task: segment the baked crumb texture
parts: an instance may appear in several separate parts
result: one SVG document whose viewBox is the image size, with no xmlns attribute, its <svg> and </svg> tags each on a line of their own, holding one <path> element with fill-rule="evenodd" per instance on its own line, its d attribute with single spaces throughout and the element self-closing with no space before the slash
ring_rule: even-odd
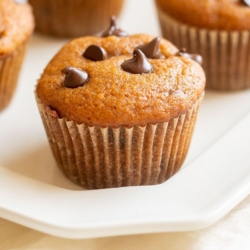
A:
<svg viewBox="0 0 250 250">
<path fill-rule="evenodd" d="M 246 3 L 250 1 L 236 0 L 215 0 L 217 1 L 205 0 L 200 1 L 194 0 L 155 0 L 158 6 L 166 13 L 172 17 L 176 20 L 188 25 L 193 26 L 198 28 L 202 28 L 220 30 L 250 30 L 250 7 Z"/>
<path fill-rule="evenodd" d="M 123 125 L 128 126 L 140 125 L 143 126 L 149 123 L 155 124 L 161 122 L 166 122 L 175 117 L 187 111 L 200 97 L 204 89 L 205 83 L 205 77 L 202 69 L 199 64 L 190 59 L 177 55 L 178 49 L 166 40 L 161 39 L 159 47 L 164 58 L 156 59 L 147 59 L 153 68 L 151 72 L 146 74 L 132 74 L 123 70 L 121 66 L 123 62 L 132 58 L 134 49 L 138 46 L 149 42 L 155 38 L 148 35 L 132 35 L 134 36 L 123 37 L 109 36 L 105 38 L 95 37 L 87 37 L 76 39 L 65 45 L 47 66 L 38 83 L 36 91 L 38 96 L 43 104 L 49 106 L 54 109 L 59 113 L 59 117 L 74 121 L 79 124 L 85 123 L 91 126 L 96 125 L 104 127 L 109 126 L 115 127 Z M 61 72 L 64 68 L 69 66 L 74 67 L 88 73 L 89 78 L 87 83 L 80 87 L 76 88 L 68 88 L 64 86 L 65 74 Z M 107 52 L 108 58 L 101 61 L 93 61 L 84 57 L 83 54 L 88 47 L 93 44 L 101 46 Z"/>
</svg>

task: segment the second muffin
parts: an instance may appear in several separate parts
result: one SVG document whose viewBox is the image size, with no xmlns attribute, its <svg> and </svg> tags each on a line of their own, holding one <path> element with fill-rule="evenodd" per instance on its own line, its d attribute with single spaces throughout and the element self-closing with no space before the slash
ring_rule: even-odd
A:
<svg viewBox="0 0 250 250">
<path fill-rule="evenodd" d="M 158 14 L 162 30 L 163 36 L 168 39 L 181 48 L 184 47 L 189 51 L 193 53 L 197 52 L 201 54 L 204 60 L 203 67 L 206 73 L 207 81 L 206 88 L 223 91 L 227 90 L 237 90 L 250 88 L 250 76 L 249 72 L 250 64 L 250 56 L 249 52 L 250 46 L 250 20 L 250 8 L 246 3 L 250 1 L 236 0 L 218 0 L 214 1 L 206 0 L 199 1 L 195 0 L 155 0 L 157 6 Z"/>
<path fill-rule="evenodd" d="M 199 64 L 188 58 L 188 54 L 180 55 L 178 49 L 168 41 L 150 36 L 141 34 L 124 37 L 110 36 L 104 37 L 84 37 L 76 39 L 65 45 L 47 66 L 36 88 L 37 101 L 51 147 L 56 160 L 60 167 L 70 179 L 89 189 L 152 184 L 162 183 L 178 171 L 184 160 L 188 150 L 199 106 L 204 92 L 205 78 L 203 71 Z"/>
<path fill-rule="evenodd" d="M 112 15 L 118 16 L 122 9 L 124 0 L 52 0 L 29 0 L 29 2 L 33 7 L 36 23 L 36 30 L 42 33 L 49 35 L 64 37 L 77 37 L 85 35 L 93 35 L 103 30 L 108 24 L 108 18 Z"/>
</svg>

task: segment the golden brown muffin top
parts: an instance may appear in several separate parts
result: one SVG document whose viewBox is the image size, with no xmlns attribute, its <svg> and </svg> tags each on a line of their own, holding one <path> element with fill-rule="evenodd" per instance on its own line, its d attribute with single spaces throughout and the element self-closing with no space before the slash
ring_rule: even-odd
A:
<svg viewBox="0 0 250 250">
<path fill-rule="evenodd" d="M 0 0 L 0 57 L 8 54 L 12 52 L 28 38 L 33 32 L 34 24 L 33 16 L 31 7 L 27 4 L 19 4 L 12 0 Z"/>
<path fill-rule="evenodd" d="M 124 37 L 109 36 L 104 38 L 92 37 L 85 37 L 76 39 L 65 45 L 52 60 L 46 68 L 37 85 L 36 92 L 42 104 L 56 111 L 59 117 L 75 121 L 79 124 L 86 123 L 89 125 L 112 126 L 114 127 L 122 125 L 130 126 L 137 125 L 144 125 L 148 123 L 157 123 L 167 121 L 190 108 L 201 95 L 204 89 L 205 81 L 205 77 L 202 69 L 199 64 L 192 60 L 176 55 L 178 49 L 165 39 L 161 39 L 159 47 L 161 52 L 165 57 L 161 59 L 147 59 L 153 68 L 150 73 L 134 74 L 124 71 L 121 66 L 123 62 L 133 57 L 132 53 L 136 46 L 149 43 L 154 37 L 141 34 Z M 68 88 L 64 86 L 65 74 L 61 72 L 66 66 L 71 66 L 86 71 L 89 76 L 88 82 L 81 87 L 73 88 Z M 108 58 L 101 61 L 92 61 L 81 56 L 91 44 L 102 46 L 107 52 Z"/>
<path fill-rule="evenodd" d="M 158 5 L 161 9 L 174 18 L 178 21 L 193 26 L 200 28 L 214 29 L 225 30 L 246 30 L 250 29 L 250 7 L 242 0 L 155 0 Z"/>
</svg>

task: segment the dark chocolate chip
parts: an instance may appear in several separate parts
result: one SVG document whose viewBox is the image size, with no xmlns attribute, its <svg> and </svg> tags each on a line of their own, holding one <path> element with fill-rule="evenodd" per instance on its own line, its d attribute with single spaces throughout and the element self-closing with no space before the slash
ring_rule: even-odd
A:
<svg viewBox="0 0 250 250">
<path fill-rule="evenodd" d="M 121 64 L 122 69 L 127 72 L 134 74 L 150 73 L 152 70 L 152 66 L 148 61 L 146 57 L 141 50 L 137 49 L 135 49 L 133 54 L 134 56 L 133 58 L 125 61 Z"/>
<path fill-rule="evenodd" d="M 116 17 L 114 16 L 112 16 L 111 19 L 110 27 L 104 31 L 101 35 L 103 37 L 105 37 L 115 35 L 113 36 L 123 37 L 128 36 L 128 33 L 124 31 L 119 28 L 118 27 L 116 21 Z"/>
<path fill-rule="evenodd" d="M 250 7 L 250 0 L 242 0 L 242 2 L 246 4 L 246 5 Z"/>
<path fill-rule="evenodd" d="M 62 71 L 62 73 L 66 74 L 64 82 L 64 86 L 70 88 L 76 88 L 82 86 L 86 83 L 87 83 L 88 79 L 88 73 L 82 70 L 69 66 L 67 67 L 65 67 Z"/>
<path fill-rule="evenodd" d="M 160 51 L 159 46 L 160 41 L 160 37 L 157 37 L 150 42 L 144 45 L 140 45 L 136 47 L 136 49 L 140 49 L 145 55 L 147 58 L 156 59 L 163 58 L 163 56 Z"/>
<path fill-rule="evenodd" d="M 84 57 L 93 61 L 101 61 L 107 59 L 107 53 L 105 49 L 100 46 L 96 45 L 90 45 L 85 51 L 83 54 Z"/>
<path fill-rule="evenodd" d="M 203 60 L 201 55 L 197 54 L 192 54 L 186 53 L 186 49 L 184 48 L 183 48 L 176 54 L 179 56 L 180 56 L 191 59 L 195 61 L 200 64 L 202 64 Z"/>
</svg>

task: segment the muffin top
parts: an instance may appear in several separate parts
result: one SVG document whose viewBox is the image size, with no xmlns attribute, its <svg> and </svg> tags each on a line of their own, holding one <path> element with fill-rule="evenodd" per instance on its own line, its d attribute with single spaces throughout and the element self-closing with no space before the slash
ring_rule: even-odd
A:
<svg viewBox="0 0 250 250">
<path fill-rule="evenodd" d="M 182 0 L 156 0 L 157 3 L 162 10 L 177 20 L 183 23 L 200 28 L 214 29 L 223 30 L 246 30 L 250 29 L 250 8 L 248 4 L 250 5 L 250 1 L 244 0 Z"/>
<path fill-rule="evenodd" d="M 110 36 L 104 37 L 84 37 L 73 40 L 64 46 L 51 61 L 45 69 L 37 85 L 36 93 L 44 107 L 58 117 L 76 121 L 78 124 L 86 123 L 90 126 L 94 125 L 115 127 L 123 125 L 127 126 L 151 124 L 168 121 L 189 109 L 203 93 L 205 82 L 204 73 L 200 65 L 184 53 L 180 56 L 179 50 L 166 40 L 143 34 L 138 34 L 124 37 Z M 147 45 L 154 44 L 148 50 L 154 54 L 154 58 L 145 58 L 153 56 L 148 55 L 142 45 Z M 76 85 L 81 82 L 81 86 Z M 137 46 L 141 47 L 135 50 Z"/>
<path fill-rule="evenodd" d="M 0 0 L 0 57 L 11 53 L 29 37 L 33 33 L 34 23 L 33 16 L 31 7 L 27 4 L 19 4 L 12 0 Z"/>
</svg>

